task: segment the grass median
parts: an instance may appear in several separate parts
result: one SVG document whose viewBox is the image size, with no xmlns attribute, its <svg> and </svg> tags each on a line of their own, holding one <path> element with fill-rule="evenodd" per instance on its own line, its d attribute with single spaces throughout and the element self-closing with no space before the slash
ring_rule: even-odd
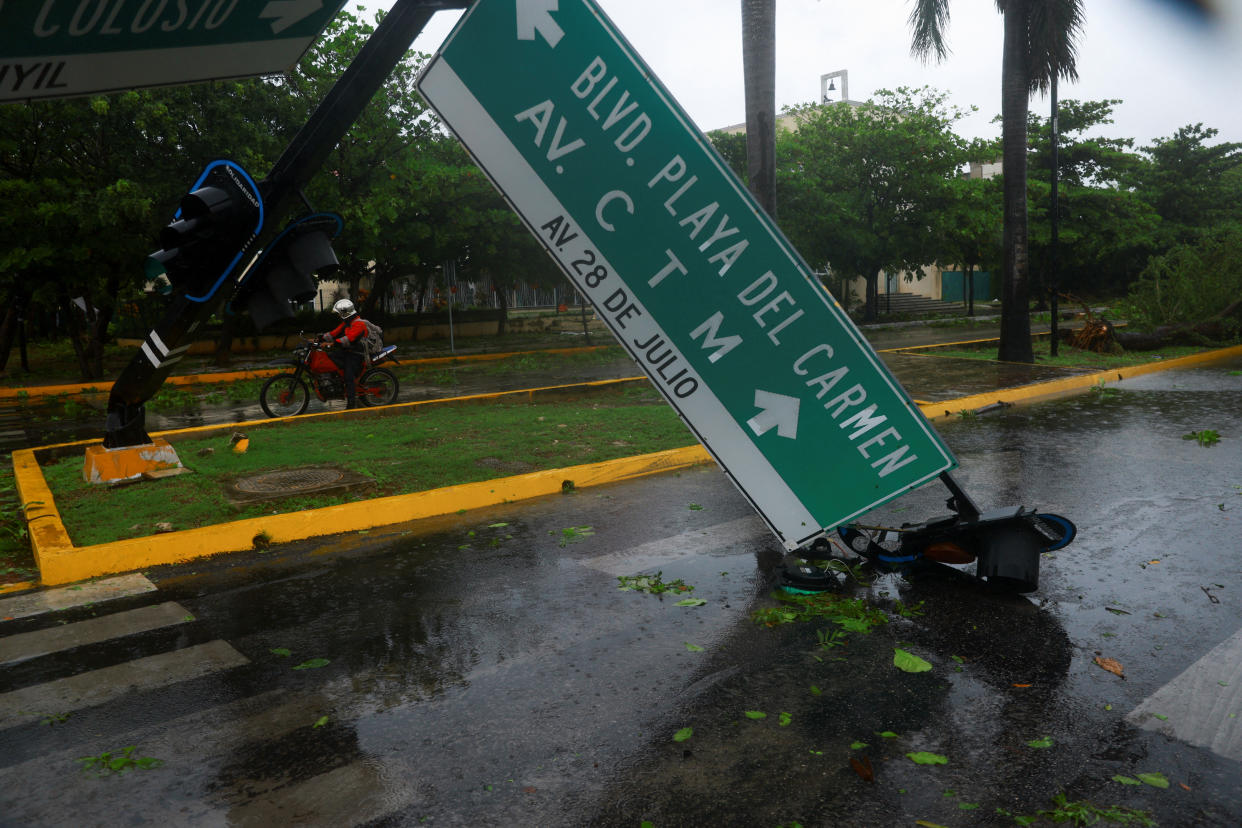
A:
<svg viewBox="0 0 1242 828">
<path fill-rule="evenodd" d="M 82 457 L 76 454 L 45 465 L 43 470 L 73 544 L 81 546 L 153 534 L 161 522 L 181 530 L 272 514 L 289 512 L 624 457 L 692 445 L 695 439 L 650 384 L 635 382 L 532 402 L 501 401 L 471 404 L 424 405 L 344 417 L 296 418 L 249 430 L 249 449 L 240 455 L 230 450 L 228 434 L 183 440 L 174 443 L 182 462 L 194 472 L 158 481 L 113 487 L 94 486 L 81 480 Z M 327 466 L 358 472 L 375 482 L 369 490 L 338 495 L 289 497 L 278 501 L 237 506 L 226 497 L 227 484 L 242 478 L 278 470 Z"/>
</svg>

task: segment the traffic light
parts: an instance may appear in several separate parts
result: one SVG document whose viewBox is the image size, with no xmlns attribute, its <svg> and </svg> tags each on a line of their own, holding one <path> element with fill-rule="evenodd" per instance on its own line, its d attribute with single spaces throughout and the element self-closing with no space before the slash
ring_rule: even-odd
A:
<svg viewBox="0 0 1242 828">
<path fill-rule="evenodd" d="M 167 277 L 174 291 L 195 302 L 205 302 L 212 298 L 230 276 L 235 276 L 244 266 L 245 256 L 264 224 L 264 205 L 258 188 L 253 179 L 238 165 L 226 159 L 209 163 L 187 195 L 182 198 L 173 221 L 159 232 L 161 249 L 147 257 L 146 275 L 152 281 L 162 275 Z"/>
<path fill-rule="evenodd" d="M 275 321 L 294 318 L 293 304 L 312 300 L 318 292 L 314 274 L 329 275 L 339 270 L 339 263 L 331 245 L 332 239 L 341 232 L 343 219 L 334 213 L 314 213 L 297 220 L 284 229 L 263 251 L 245 276 L 231 305 L 234 309 L 248 311 L 257 329 L 263 330 Z"/>
</svg>

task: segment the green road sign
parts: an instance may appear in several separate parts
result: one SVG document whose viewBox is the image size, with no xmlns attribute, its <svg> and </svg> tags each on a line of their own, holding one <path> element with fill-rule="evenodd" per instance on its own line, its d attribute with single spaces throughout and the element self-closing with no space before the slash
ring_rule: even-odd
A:
<svg viewBox="0 0 1242 828">
<path fill-rule="evenodd" d="M 790 550 L 953 467 L 954 459 L 935 431 L 832 297 L 599 8 L 589 0 L 476 0 L 419 79 L 419 89 L 694 432 Z"/>
<path fill-rule="evenodd" d="M 72 96 L 136 88 L 275 73 L 293 66 L 346 0 L 27 0 L 0 2 L 0 101 Z"/>
</svg>

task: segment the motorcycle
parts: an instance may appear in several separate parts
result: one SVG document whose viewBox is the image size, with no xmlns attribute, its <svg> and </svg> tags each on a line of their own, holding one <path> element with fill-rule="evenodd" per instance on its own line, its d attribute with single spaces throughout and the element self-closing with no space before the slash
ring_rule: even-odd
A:
<svg viewBox="0 0 1242 828">
<path fill-rule="evenodd" d="M 314 340 L 306 339 L 304 334 L 299 334 L 304 343 L 294 348 L 292 358 L 284 358 L 268 363 L 293 367 L 294 371 L 273 376 L 264 383 L 260 392 L 260 403 L 263 410 L 269 417 L 295 416 L 305 412 L 309 404 L 311 389 L 320 401 L 345 400 L 343 371 L 326 352 L 327 347 Z M 376 354 L 364 358 L 364 365 L 356 384 L 356 398 L 362 405 L 370 407 L 388 405 L 396 399 L 399 389 L 399 380 L 390 370 L 376 366 L 389 361 L 400 364 L 394 355 L 396 345 L 385 347 Z"/>
</svg>

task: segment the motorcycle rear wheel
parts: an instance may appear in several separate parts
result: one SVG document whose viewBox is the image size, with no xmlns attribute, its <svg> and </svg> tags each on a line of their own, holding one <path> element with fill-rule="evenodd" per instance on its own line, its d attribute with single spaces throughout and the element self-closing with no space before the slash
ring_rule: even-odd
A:
<svg viewBox="0 0 1242 828">
<path fill-rule="evenodd" d="M 306 384 L 294 374 L 280 374 L 267 380 L 261 388 L 260 403 L 263 410 L 269 417 L 280 417 L 295 416 L 303 413 L 307 410 L 310 395 Z"/>
<path fill-rule="evenodd" d="M 358 399 L 364 405 L 370 407 L 388 405 L 395 401 L 399 391 L 399 382 L 396 376 L 388 370 L 383 368 L 372 368 L 364 373 L 358 383 Z"/>
</svg>

